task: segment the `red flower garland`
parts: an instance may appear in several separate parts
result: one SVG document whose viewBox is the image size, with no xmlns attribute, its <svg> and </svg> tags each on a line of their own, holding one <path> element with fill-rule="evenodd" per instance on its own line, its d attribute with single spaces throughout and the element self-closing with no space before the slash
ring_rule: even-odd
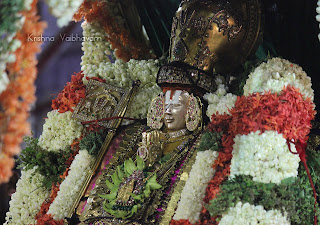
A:
<svg viewBox="0 0 320 225">
<path fill-rule="evenodd" d="M 85 86 L 82 81 L 82 80 L 84 76 L 82 72 L 81 72 L 73 74 L 71 77 L 71 82 L 68 82 L 62 91 L 59 93 L 57 98 L 52 100 L 52 108 L 53 110 L 57 109 L 59 113 L 63 113 L 67 111 L 69 111 L 73 112 L 74 107 L 78 104 L 81 99 L 85 98 L 85 94 L 86 90 Z"/>
<path fill-rule="evenodd" d="M 170 225 L 192 225 L 189 220 L 186 220 L 182 219 L 177 221 L 175 220 L 171 220 Z"/>
</svg>

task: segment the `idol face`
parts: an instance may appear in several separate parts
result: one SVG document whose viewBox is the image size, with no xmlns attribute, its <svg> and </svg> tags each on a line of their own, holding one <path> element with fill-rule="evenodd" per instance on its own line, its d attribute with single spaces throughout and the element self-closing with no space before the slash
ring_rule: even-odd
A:
<svg viewBox="0 0 320 225">
<path fill-rule="evenodd" d="M 172 96 L 172 99 L 171 96 L 171 91 L 167 91 L 166 94 L 165 104 L 164 121 L 165 125 L 169 132 L 170 131 L 175 131 L 183 129 L 187 128 L 186 127 L 186 122 L 185 117 L 187 112 L 188 106 L 188 93 L 177 90 Z"/>
</svg>

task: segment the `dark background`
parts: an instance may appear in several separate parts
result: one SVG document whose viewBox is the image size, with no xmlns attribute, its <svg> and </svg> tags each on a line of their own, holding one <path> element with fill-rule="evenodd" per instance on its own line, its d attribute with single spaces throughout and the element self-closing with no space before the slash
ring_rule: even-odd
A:
<svg viewBox="0 0 320 225">
<path fill-rule="evenodd" d="M 264 40 L 277 54 L 270 53 L 274 56 L 279 56 L 298 64 L 304 69 L 311 78 L 315 92 L 315 102 L 319 109 L 320 102 L 320 68 L 320 43 L 318 37 L 320 31 L 319 24 L 315 18 L 316 14 L 317 0 L 263 0 L 265 20 L 265 25 Z M 79 72 L 82 53 L 81 48 L 81 42 L 62 42 L 56 41 L 42 44 L 42 51 L 38 56 L 39 62 L 38 66 L 39 74 L 36 82 L 37 88 L 37 101 L 33 107 L 31 119 L 33 133 L 36 138 L 41 134 L 43 122 L 47 112 L 51 110 L 51 101 L 58 92 L 62 90 L 66 82 L 70 81 L 70 76 L 75 72 Z M 156 54 L 159 56 L 163 55 L 168 49 L 172 18 L 178 6 L 180 1 L 176 0 L 134 0 L 139 11 L 141 19 L 145 27 Z M 59 34 L 72 34 L 82 36 L 81 23 L 71 23 L 66 27 L 59 29 L 56 25 L 56 20 L 49 13 L 46 5 L 40 0 L 38 7 L 42 19 L 48 21 L 48 27 L 45 31 L 44 36 L 59 36 Z M 10 183 L 0 186 L 0 223 L 4 222 L 5 213 L 8 209 L 8 200 L 9 202 L 8 190 L 14 190 L 15 183 L 18 177 L 18 170 Z M 317 121 L 319 121 L 319 115 L 317 115 Z M 319 130 L 313 130 L 313 132 L 319 132 Z"/>
</svg>

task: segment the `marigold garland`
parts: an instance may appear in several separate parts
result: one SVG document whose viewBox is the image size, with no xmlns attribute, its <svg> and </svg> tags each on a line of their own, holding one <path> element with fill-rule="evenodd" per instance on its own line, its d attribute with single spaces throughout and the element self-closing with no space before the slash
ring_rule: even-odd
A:
<svg viewBox="0 0 320 225">
<path fill-rule="evenodd" d="M 148 48 L 145 43 L 134 39 L 124 24 L 119 23 L 118 19 L 121 15 L 120 14 L 115 16 L 112 15 L 112 11 L 116 11 L 111 9 L 110 9 L 114 3 L 108 2 L 85 0 L 80 7 L 78 11 L 74 16 L 75 21 L 81 21 L 83 16 L 87 22 L 98 22 L 108 35 L 107 41 L 109 41 L 113 50 L 115 50 L 115 55 L 120 59 L 126 62 L 132 59 L 148 59 L 156 57 L 150 53 L 151 49 Z"/>
<path fill-rule="evenodd" d="M 24 136 L 30 132 L 30 126 L 27 120 L 29 116 L 30 104 L 35 101 L 35 90 L 34 83 L 36 76 L 36 66 L 37 62 L 36 57 L 36 53 L 39 52 L 41 42 L 27 42 L 28 34 L 32 33 L 36 36 L 42 34 L 45 27 L 45 22 L 39 22 L 39 16 L 37 16 L 37 0 L 33 0 L 30 10 L 21 12 L 25 19 L 22 29 L 17 33 L 15 38 L 21 42 L 21 46 L 15 51 L 16 62 L 7 65 L 7 71 L 10 82 L 6 90 L 1 93 L 0 98 L 1 111 L 0 116 L 0 121 L 6 121 L 6 123 L 0 125 L 5 127 L 0 129 L 5 131 L 1 133 L 0 139 L 2 142 L 2 146 L 0 146 L 0 151 L 9 158 L 20 153 L 20 144 Z M 12 174 L 10 170 L 10 173 L 0 177 L 0 183 L 7 182 Z M 12 169 L 12 160 L 8 160 L 11 164 L 10 166 Z"/>
<path fill-rule="evenodd" d="M 82 81 L 82 80 L 84 76 L 82 72 L 81 72 L 73 74 L 71 77 L 71 82 L 67 82 L 67 83 L 63 90 L 58 94 L 57 98 L 52 100 L 52 108 L 53 110 L 57 109 L 59 113 L 63 113 L 67 111 L 69 111 L 73 112 L 74 109 L 81 99 L 85 98 L 85 90 L 86 92 L 85 86 Z"/>
</svg>

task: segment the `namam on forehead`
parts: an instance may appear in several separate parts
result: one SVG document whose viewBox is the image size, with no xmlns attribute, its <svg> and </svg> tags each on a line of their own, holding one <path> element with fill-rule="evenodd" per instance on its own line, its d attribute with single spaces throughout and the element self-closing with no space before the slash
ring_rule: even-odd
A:
<svg viewBox="0 0 320 225">
<path fill-rule="evenodd" d="M 186 91 L 176 90 L 173 95 L 171 91 L 167 91 L 165 95 L 165 103 L 164 122 L 167 129 L 172 131 L 184 129 L 186 128 L 186 116 L 188 108 L 189 101 L 189 95 Z"/>
</svg>

